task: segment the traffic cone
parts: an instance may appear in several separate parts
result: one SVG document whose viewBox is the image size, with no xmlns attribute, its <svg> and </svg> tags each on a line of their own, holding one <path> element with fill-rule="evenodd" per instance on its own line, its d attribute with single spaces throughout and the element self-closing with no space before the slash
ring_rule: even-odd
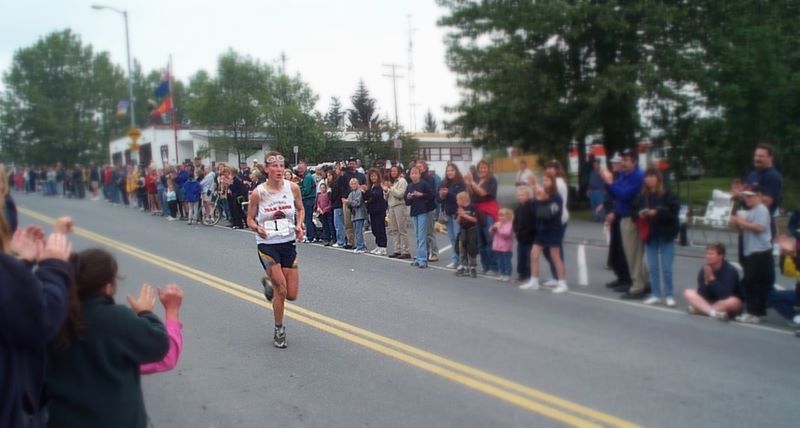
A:
<svg viewBox="0 0 800 428">
<path fill-rule="evenodd" d="M 587 267 L 585 245 L 581 243 L 578 247 L 577 263 L 578 265 L 578 282 L 580 286 L 587 286 L 587 288 L 589 284 L 588 277 L 588 271 Z"/>
</svg>

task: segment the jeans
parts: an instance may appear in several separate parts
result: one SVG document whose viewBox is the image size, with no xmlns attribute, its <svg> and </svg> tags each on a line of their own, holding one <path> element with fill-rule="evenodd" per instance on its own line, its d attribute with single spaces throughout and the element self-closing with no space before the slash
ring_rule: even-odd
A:
<svg viewBox="0 0 800 428">
<path fill-rule="evenodd" d="M 767 298 L 767 305 L 775 310 L 784 318 L 788 320 L 792 320 L 796 314 L 794 308 L 800 304 L 797 299 L 795 290 L 776 290 L 773 285 L 770 289 Z"/>
<path fill-rule="evenodd" d="M 316 232 L 316 228 L 313 221 L 313 215 L 315 204 L 315 198 L 307 198 L 302 200 L 304 209 L 304 221 L 306 229 L 305 235 L 306 239 L 310 241 L 315 239 L 317 234 Z"/>
<path fill-rule="evenodd" d="M 447 215 L 447 222 L 446 226 L 449 240 L 451 244 L 451 262 L 457 265 L 459 264 L 458 244 L 457 239 L 458 234 L 460 229 L 460 225 L 455 221 L 455 215 Z"/>
<path fill-rule="evenodd" d="M 645 245 L 645 253 L 648 265 L 652 296 L 657 298 L 666 297 L 673 297 L 673 285 L 672 276 L 675 247 L 674 241 L 666 241 L 653 239 Z M 663 293 L 661 292 L 660 279 L 663 274 Z"/>
<path fill-rule="evenodd" d="M 520 280 L 525 281 L 529 279 L 531 275 L 530 257 L 533 244 L 531 243 L 524 244 L 519 242 L 517 245 L 517 272 Z"/>
<path fill-rule="evenodd" d="M 417 246 L 416 262 L 420 265 L 426 266 L 428 262 L 427 259 L 427 240 L 428 218 L 428 213 L 422 213 L 422 214 L 410 217 L 415 231 L 415 235 Z"/>
<path fill-rule="evenodd" d="M 487 214 L 485 224 L 480 225 L 479 242 L 479 251 L 481 264 L 484 271 L 497 271 L 498 269 L 495 253 L 492 248 L 492 238 L 490 230 L 495 220 Z"/>
<path fill-rule="evenodd" d="M 603 221 L 605 217 L 605 212 L 601 211 L 599 214 L 596 212 L 596 208 L 601 205 L 602 205 L 605 199 L 605 192 L 601 190 L 589 190 L 589 196 L 591 212 L 595 221 Z"/>
<path fill-rule="evenodd" d="M 335 208 L 333 212 L 333 217 L 336 235 L 336 244 L 339 246 L 344 246 L 346 241 L 345 234 L 344 213 L 342 208 Z"/>
<path fill-rule="evenodd" d="M 320 219 L 322 223 L 323 227 L 322 237 L 323 241 L 329 242 L 334 240 L 336 236 L 335 230 L 333 224 L 333 212 L 329 212 L 324 214 L 320 215 Z"/>
<path fill-rule="evenodd" d="M 499 272 L 501 276 L 510 276 L 512 271 L 512 252 L 495 252 L 495 256 L 499 268 Z"/>
<path fill-rule="evenodd" d="M 364 240 L 364 236 L 363 232 L 365 220 L 361 219 L 359 220 L 353 220 L 353 227 L 355 236 L 356 246 L 355 250 L 366 250 L 366 246 Z"/>
</svg>

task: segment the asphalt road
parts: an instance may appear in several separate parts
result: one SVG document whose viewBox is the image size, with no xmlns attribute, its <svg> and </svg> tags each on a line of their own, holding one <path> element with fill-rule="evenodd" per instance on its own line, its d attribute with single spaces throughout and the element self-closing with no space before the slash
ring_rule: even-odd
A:
<svg viewBox="0 0 800 428">
<path fill-rule="evenodd" d="M 605 248 L 587 246 L 590 287 L 573 286 L 567 295 L 525 291 L 491 278 L 463 279 L 442 268 L 419 270 L 399 261 L 299 243 L 301 288 L 299 300 L 288 309 L 286 351 L 271 347 L 272 315 L 260 294 L 260 270 L 252 234 L 219 227 L 189 226 L 102 202 L 57 199 L 15 194 L 22 224 L 40 223 L 67 213 L 75 218 L 78 229 L 72 239 L 77 249 L 100 246 L 116 253 L 122 277 L 118 302 L 144 282 L 156 285 L 178 282 L 186 292 L 182 312 L 185 346 L 178 368 L 169 373 L 147 376 L 142 380 L 148 412 L 154 427 L 251 427 L 274 426 L 349 427 L 623 426 L 796 427 L 800 414 L 796 401 L 800 386 L 797 364 L 800 341 L 774 317 L 766 326 L 746 326 L 687 315 L 679 297 L 679 309 L 656 308 L 622 301 L 601 285 L 612 277 L 604 268 Z M 693 282 L 700 262 L 692 257 L 677 257 L 675 266 L 676 294 Z M 576 284 L 576 246 L 566 246 L 569 284 Z M 442 261 L 431 265 L 446 265 L 447 252 L 442 252 Z M 447 245 L 445 236 L 439 236 L 440 247 Z"/>
</svg>

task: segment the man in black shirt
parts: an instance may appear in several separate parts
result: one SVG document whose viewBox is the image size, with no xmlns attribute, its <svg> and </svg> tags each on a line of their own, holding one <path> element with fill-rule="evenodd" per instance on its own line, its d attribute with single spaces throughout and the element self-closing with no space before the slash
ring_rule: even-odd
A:
<svg viewBox="0 0 800 428">
<path fill-rule="evenodd" d="M 703 314 L 722 321 L 726 321 L 732 316 L 740 312 L 742 307 L 742 293 L 739 283 L 739 275 L 737 271 L 730 263 L 725 260 L 725 246 L 720 243 L 711 243 L 706 248 L 706 263 L 698 274 L 698 286 L 697 290 L 688 289 L 684 291 L 684 296 L 689 304 L 688 311 L 693 314 Z"/>
</svg>

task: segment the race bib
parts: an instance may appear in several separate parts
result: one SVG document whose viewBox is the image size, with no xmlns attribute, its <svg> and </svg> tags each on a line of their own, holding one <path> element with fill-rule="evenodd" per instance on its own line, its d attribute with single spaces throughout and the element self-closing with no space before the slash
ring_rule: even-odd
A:
<svg viewBox="0 0 800 428">
<path fill-rule="evenodd" d="M 289 219 L 281 218 L 282 219 L 274 220 L 270 223 L 274 224 L 275 232 L 278 236 L 288 236 L 292 234 L 291 225 L 289 222 Z"/>
</svg>

